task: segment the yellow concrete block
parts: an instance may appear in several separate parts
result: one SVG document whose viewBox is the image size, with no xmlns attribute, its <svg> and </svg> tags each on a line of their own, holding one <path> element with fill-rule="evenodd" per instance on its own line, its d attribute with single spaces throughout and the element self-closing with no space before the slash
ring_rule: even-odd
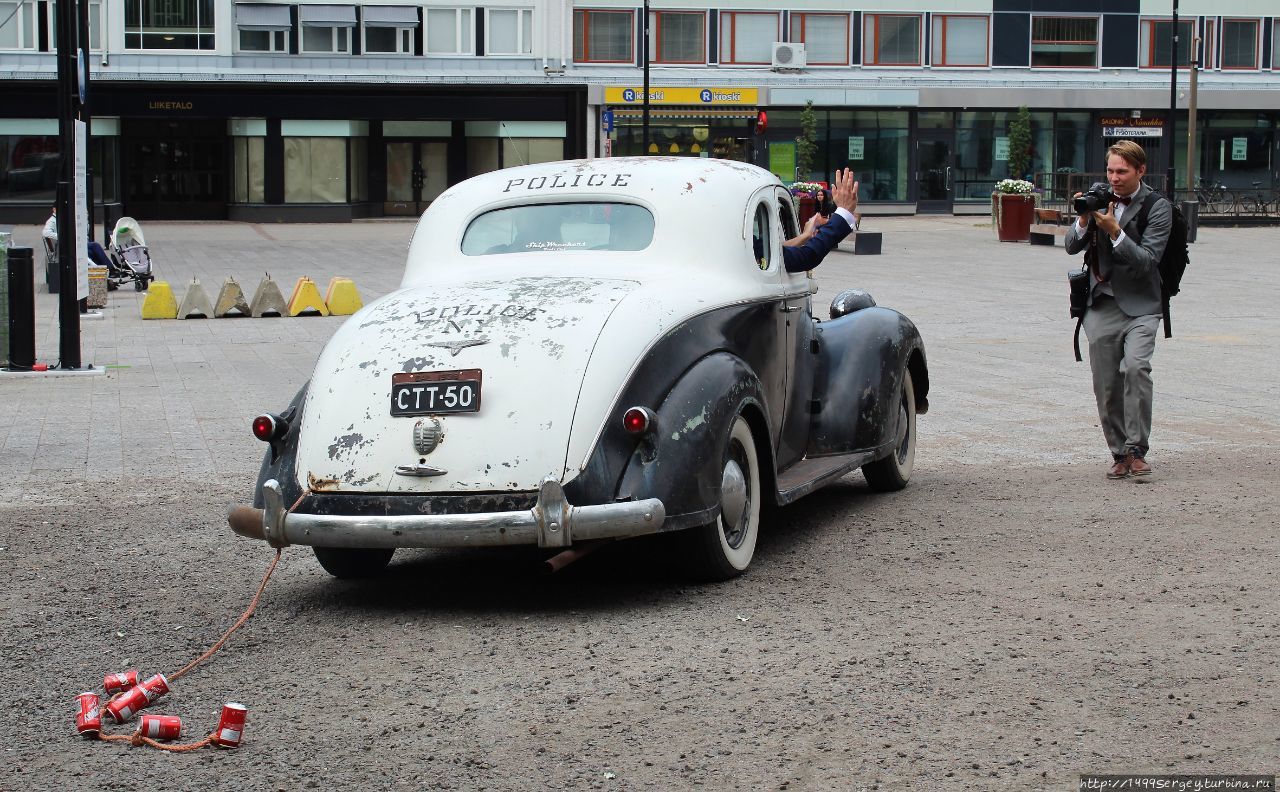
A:
<svg viewBox="0 0 1280 792">
<path fill-rule="evenodd" d="M 321 296 L 317 286 L 311 278 L 304 276 L 298 279 L 288 304 L 288 314 L 295 317 L 306 311 L 313 310 L 324 316 L 329 315 L 329 310 Z"/>
<path fill-rule="evenodd" d="M 142 319 L 173 319 L 177 317 L 179 307 L 169 282 L 159 280 L 152 282 L 146 294 L 141 310 Z"/>
<path fill-rule="evenodd" d="M 363 305 L 360 295 L 354 281 L 348 278 L 335 276 L 331 279 L 326 292 L 325 301 L 331 315 L 351 315 L 361 309 Z"/>
</svg>

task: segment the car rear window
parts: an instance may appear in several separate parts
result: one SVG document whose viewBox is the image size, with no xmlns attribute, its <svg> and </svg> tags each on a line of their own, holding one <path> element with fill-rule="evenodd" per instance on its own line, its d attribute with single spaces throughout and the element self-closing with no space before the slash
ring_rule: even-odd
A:
<svg viewBox="0 0 1280 792">
<path fill-rule="evenodd" d="M 632 204 L 613 202 L 609 203 L 561 203 L 512 206 L 487 212 L 472 221 L 463 236 L 462 251 L 464 255 L 475 256 L 528 252 L 599 251 L 637 251 L 648 247 L 653 238 L 654 218 L 646 208 Z"/>
</svg>

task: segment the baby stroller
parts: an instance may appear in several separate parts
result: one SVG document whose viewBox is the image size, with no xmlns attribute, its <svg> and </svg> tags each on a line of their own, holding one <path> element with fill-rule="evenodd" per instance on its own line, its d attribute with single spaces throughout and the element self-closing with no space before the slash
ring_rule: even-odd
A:
<svg viewBox="0 0 1280 792">
<path fill-rule="evenodd" d="M 112 267 L 108 275 L 109 284 L 117 288 L 127 282 L 133 281 L 136 291 L 145 291 L 154 277 L 150 256 L 140 226 L 132 217 L 122 217 L 116 224 L 110 239 L 110 258 Z"/>
</svg>

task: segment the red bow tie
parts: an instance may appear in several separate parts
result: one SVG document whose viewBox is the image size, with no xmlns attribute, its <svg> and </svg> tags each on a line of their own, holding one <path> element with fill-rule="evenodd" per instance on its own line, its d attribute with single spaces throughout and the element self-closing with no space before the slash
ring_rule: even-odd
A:
<svg viewBox="0 0 1280 792">
<path fill-rule="evenodd" d="M 1132 196 L 1116 196 L 1116 203 L 1122 204 L 1126 206 L 1130 205 L 1132 201 Z"/>
</svg>

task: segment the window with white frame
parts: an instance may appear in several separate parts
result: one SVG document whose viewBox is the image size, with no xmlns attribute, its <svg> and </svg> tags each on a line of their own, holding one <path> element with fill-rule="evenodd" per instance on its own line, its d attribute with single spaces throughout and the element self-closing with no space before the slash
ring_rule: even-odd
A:
<svg viewBox="0 0 1280 792">
<path fill-rule="evenodd" d="M 532 9 L 511 9 L 487 8 L 485 20 L 485 54 L 490 55 L 530 55 L 532 50 Z"/>
<path fill-rule="evenodd" d="M 921 64 L 921 15 L 865 14 L 864 19 L 864 64 L 869 65 L 892 66 L 912 66 Z"/>
<path fill-rule="evenodd" d="M 1031 67 L 1070 68 L 1098 68 L 1098 17 L 1032 17 Z"/>
<path fill-rule="evenodd" d="M 653 62 L 673 64 L 706 64 L 705 41 L 706 18 L 705 13 L 692 11 L 655 11 L 651 13 L 650 34 L 650 51 L 653 56 Z"/>
<path fill-rule="evenodd" d="M 633 63 L 634 13 L 630 10 L 610 10 L 576 9 L 574 13 L 574 61 L 581 63 Z"/>
<path fill-rule="evenodd" d="M 1259 34 L 1260 26 L 1258 19 L 1237 19 L 1223 18 L 1222 23 L 1221 69 L 1258 69 Z"/>
<path fill-rule="evenodd" d="M 35 18 L 35 3 L 31 0 L 23 0 L 16 2 L 10 1 L 0 2 L 0 49 L 34 49 L 37 45 Z"/>
<path fill-rule="evenodd" d="M 91 0 L 89 7 L 89 46 L 91 51 L 99 51 L 103 50 L 102 43 L 102 0 Z M 50 31 L 56 30 L 56 26 L 51 26 Z M 57 4 L 51 4 L 52 7 Z"/>
<path fill-rule="evenodd" d="M 124 7 L 125 25 L 125 45 L 127 49 L 184 50 L 213 50 L 215 45 L 214 26 L 214 0 L 126 0 Z"/>
<path fill-rule="evenodd" d="M 301 51 L 305 53 L 322 54 L 350 54 L 351 50 L 350 41 L 350 28 L 334 26 L 318 26 L 305 26 L 302 31 L 302 38 Z"/>
<path fill-rule="evenodd" d="M 89 0 L 89 47 L 91 51 L 102 51 L 102 0 Z M 0 49 L 17 48 L 27 49 L 36 46 L 33 42 L 21 47 L 15 47 L 7 42 L 11 40 L 6 26 L 12 24 L 25 15 L 25 11 L 10 17 L 15 7 L 13 0 L 7 2 L 0 2 Z M 56 49 L 57 13 L 57 1 L 47 3 L 47 14 L 46 18 L 49 39 L 48 46 L 50 51 Z M 18 0 L 22 4 L 29 4 L 32 0 Z M 35 30 L 28 32 L 37 34 Z M 32 41 L 29 34 L 27 40 Z"/>
<path fill-rule="evenodd" d="M 284 5 L 256 3 L 236 3 L 235 8 L 235 17 L 238 49 L 243 52 L 287 53 L 288 41 L 288 32 L 293 28 L 289 7 Z"/>
<path fill-rule="evenodd" d="M 850 61 L 850 47 L 849 34 L 850 16 L 845 13 L 820 13 L 792 12 L 790 19 L 791 28 L 790 41 L 804 44 L 807 65 L 848 65 Z"/>
<path fill-rule="evenodd" d="M 362 52 L 369 54 L 399 54 L 412 55 L 414 51 L 414 38 L 418 22 L 418 11 L 416 7 L 404 6 L 381 6 L 367 5 L 362 7 Z"/>
<path fill-rule="evenodd" d="M 459 8 L 433 8 L 426 9 L 426 39 L 425 52 L 430 55 L 471 55 L 474 51 L 473 22 L 473 13 L 471 9 Z"/>
<path fill-rule="evenodd" d="M 1272 63 L 1271 65 L 1273 70 L 1280 70 L 1280 42 L 1280 19 L 1276 19 L 1273 24 L 1272 49 Z"/>
<path fill-rule="evenodd" d="M 944 67 L 985 66 L 989 65 L 989 30 L 990 18 L 985 16 L 935 14 L 932 18 L 931 53 L 931 65 Z"/>
<path fill-rule="evenodd" d="M 1173 25 L 1171 19 L 1142 19 L 1140 31 L 1140 49 L 1141 67 L 1146 68 L 1159 68 L 1168 69 L 1172 63 L 1172 39 Z M 1195 31 L 1195 19 L 1178 21 L 1178 67 L 1188 67 L 1191 59 L 1191 46 Z"/>
<path fill-rule="evenodd" d="M 720 43 L 719 48 L 720 62 L 724 64 L 741 64 L 768 65 L 772 59 L 772 44 L 780 39 L 780 18 L 777 13 L 761 12 L 721 11 L 720 16 Z"/>
<path fill-rule="evenodd" d="M 351 54 L 352 31 L 356 23 L 354 6 L 324 5 L 300 5 L 299 10 L 299 20 L 301 27 L 301 52 L 312 54 Z"/>
</svg>

